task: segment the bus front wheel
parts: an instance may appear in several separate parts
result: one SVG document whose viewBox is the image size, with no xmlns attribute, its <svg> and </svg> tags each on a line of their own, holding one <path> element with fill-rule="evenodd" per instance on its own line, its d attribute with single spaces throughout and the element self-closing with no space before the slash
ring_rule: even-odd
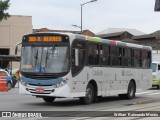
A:
<svg viewBox="0 0 160 120">
<path fill-rule="evenodd" d="M 43 97 L 43 100 L 48 103 L 52 103 L 55 99 L 55 97 Z"/>
<path fill-rule="evenodd" d="M 83 104 L 87 104 L 85 105 L 90 104 L 92 103 L 94 99 L 94 93 L 95 95 L 94 90 L 94 88 L 92 84 L 90 83 L 89 83 L 86 90 L 86 96 L 85 97 L 81 97 L 80 100 L 80 102 Z"/>
</svg>

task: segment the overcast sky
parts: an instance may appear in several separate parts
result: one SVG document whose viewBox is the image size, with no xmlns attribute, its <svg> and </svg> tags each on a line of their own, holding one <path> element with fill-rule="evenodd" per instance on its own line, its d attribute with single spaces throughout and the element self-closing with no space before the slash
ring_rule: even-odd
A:
<svg viewBox="0 0 160 120">
<path fill-rule="evenodd" d="M 88 29 L 96 33 L 108 28 L 123 28 L 136 29 L 141 31 L 145 33 L 151 33 L 155 31 L 160 29 L 160 12 L 154 12 L 154 8 L 155 0 L 98 0 L 98 1 L 90 3 L 87 4 L 83 6 L 83 29 Z M 71 25 L 75 24 L 80 26 L 81 20 L 81 13 L 80 4 L 90 1 L 91 0 L 10 0 L 11 5 L 8 11 L 11 15 L 21 15 L 32 16 L 32 21 L 33 27 L 34 29 L 45 28 L 53 29 L 74 30 L 80 30 L 79 28 L 71 26 Z"/>
</svg>

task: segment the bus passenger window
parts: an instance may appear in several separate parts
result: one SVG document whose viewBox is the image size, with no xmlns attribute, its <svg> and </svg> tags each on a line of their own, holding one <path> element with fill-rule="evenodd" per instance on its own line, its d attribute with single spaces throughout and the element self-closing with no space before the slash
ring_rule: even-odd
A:
<svg viewBox="0 0 160 120">
<path fill-rule="evenodd" d="M 100 48 L 100 61 L 101 65 L 109 65 L 110 63 L 109 49 L 109 46 L 105 45 L 101 45 Z"/>
<path fill-rule="evenodd" d="M 145 68 L 150 68 L 151 57 L 150 52 L 146 51 L 142 51 L 142 67 Z"/>
<path fill-rule="evenodd" d="M 124 48 L 123 51 L 123 66 L 126 67 L 131 67 L 132 65 L 132 57 L 131 59 L 132 55 L 131 57 L 132 53 L 132 49 Z"/>
<path fill-rule="evenodd" d="M 141 51 L 139 50 L 134 50 L 134 67 L 141 67 Z"/>
<path fill-rule="evenodd" d="M 122 48 L 114 46 L 111 48 L 112 62 L 112 66 L 121 66 L 122 64 Z"/>
<path fill-rule="evenodd" d="M 89 47 L 88 54 L 88 61 L 89 65 L 99 65 L 99 46 L 95 44 L 91 44 Z"/>
</svg>

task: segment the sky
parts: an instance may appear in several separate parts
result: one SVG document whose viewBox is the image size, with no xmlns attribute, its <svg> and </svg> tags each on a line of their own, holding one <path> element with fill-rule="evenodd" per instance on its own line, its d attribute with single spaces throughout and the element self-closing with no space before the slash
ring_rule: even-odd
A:
<svg viewBox="0 0 160 120">
<path fill-rule="evenodd" d="M 143 32 L 148 34 L 156 31 L 160 29 L 160 12 L 155 12 L 154 10 L 155 0 L 96 0 L 98 1 L 86 4 L 82 7 L 83 19 L 82 24 L 83 22 L 83 29 L 87 29 L 95 33 L 101 32 L 105 29 L 110 28 L 123 28 L 136 29 Z M 37 29 L 44 28 L 60 30 L 75 30 L 79 31 L 81 29 L 77 27 L 73 27 L 72 25 L 76 25 L 80 26 L 81 24 L 81 5 L 79 5 L 92 0 L 10 0 L 10 7 L 8 11 L 10 15 L 17 15 L 32 16 L 32 21 L 33 29 Z"/>
</svg>

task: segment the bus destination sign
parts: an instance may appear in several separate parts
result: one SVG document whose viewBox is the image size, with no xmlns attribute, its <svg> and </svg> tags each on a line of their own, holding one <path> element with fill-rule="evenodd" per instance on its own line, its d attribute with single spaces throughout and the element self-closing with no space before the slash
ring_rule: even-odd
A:
<svg viewBox="0 0 160 120">
<path fill-rule="evenodd" d="M 62 37 L 60 36 L 29 36 L 28 38 L 28 42 L 62 42 Z"/>
</svg>

